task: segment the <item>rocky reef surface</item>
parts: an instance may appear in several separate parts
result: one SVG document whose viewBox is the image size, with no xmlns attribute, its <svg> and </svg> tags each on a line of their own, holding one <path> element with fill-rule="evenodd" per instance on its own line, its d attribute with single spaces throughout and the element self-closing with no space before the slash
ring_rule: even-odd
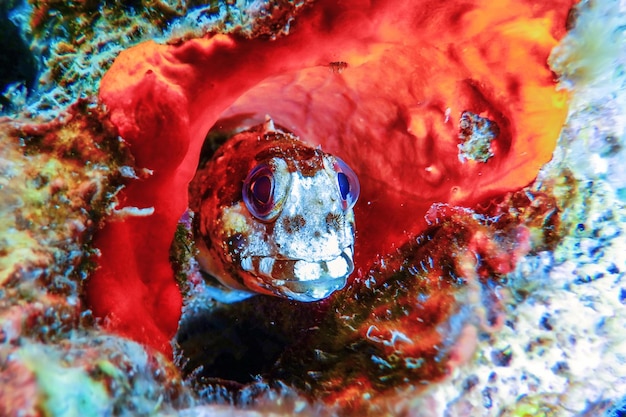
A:
<svg viewBox="0 0 626 417">
<path fill-rule="evenodd" d="M 106 286 L 85 297 L 85 285 L 98 269 L 104 247 L 92 244 L 104 226 L 152 216 L 150 207 L 133 206 L 132 184 L 148 183 L 154 174 L 135 159 L 145 157 L 120 136 L 120 126 L 96 98 L 101 79 L 120 52 L 148 39 L 174 45 L 213 33 L 227 33 L 245 39 L 275 39 L 289 36 L 290 26 L 316 2 L 128 2 L 123 7 L 107 1 L 66 2 L 13 0 L 0 6 L 0 19 L 14 42 L 2 52 L 0 144 L 0 415 L 97 415 L 370 415 L 462 416 L 577 416 L 620 415 L 626 393 L 626 283 L 625 227 L 626 173 L 623 166 L 626 104 L 624 62 L 626 6 L 615 0 L 581 2 L 568 16 L 568 33 L 550 55 L 550 65 L 559 78 L 559 88 L 570 90 L 569 113 L 552 158 L 529 186 L 493 198 L 489 204 L 466 207 L 438 203 L 416 216 L 423 230 L 389 253 L 381 252 L 372 266 L 366 265 L 346 291 L 319 305 L 304 305 L 262 296 L 232 305 L 219 302 L 212 283 L 198 272 L 186 221 L 177 226 L 171 257 L 184 305 L 173 350 L 164 349 L 138 309 L 128 309 L 128 316 L 92 315 L 93 297 L 105 297 Z M 498 133 L 475 114 L 464 114 L 458 157 L 462 163 L 486 162 L 496 155 L 490 144 Z M 122 240 L 149 248 L 151 238 L 129 234 Z M 333 62 L 332 73 L 348 70 L 345 63 Z M 137 290 L 128 283 L 127 293 L 158 291 L 158 287 Z M 126 333 L 123 323 L 128 317 L 137 319 Z M 157 306 L 155 315 L 177 306 Z"/>
</svg>

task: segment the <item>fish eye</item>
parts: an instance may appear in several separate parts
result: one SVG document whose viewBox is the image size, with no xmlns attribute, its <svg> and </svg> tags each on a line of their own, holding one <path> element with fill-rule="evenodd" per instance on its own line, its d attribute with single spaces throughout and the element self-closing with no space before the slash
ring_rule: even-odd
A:
<svg viewBox="0 0 626 417">
<path fill-rule="evenodd" d="M 251 181 L 250 186 L 250 193 L 254 202 L 256 207 L 265 206 L 271 203 L 272 195 L 274 184 L 273 180 L 271 176 L 265 174 L 258 176 Z"/>
<path fill-rule="evenodd" d="M 360 185 L 357 177 L 353 170 L 343 161 L 336 157 L 336 162 L 333 167 L 337 173 L 337 186 L 342 199 L 342 202 L 344 210 L 352 209 L 358 199 L 360 192 Z"/>
<path fill-rule="evenodd" d="M 341 195 L 343 200 L 347 200 L 349 197 L 351 187 L 347 176 L 344 172 L 339 172 L 337 175 L 338 184 L 340 192 Z"/>
<path fill-rule="evenodd" d="M 250 170 L 243 184 L 242 193 L 243 200 L 249 212 L 256 218 L 262 221 L 270 221 L 277 217 L 280 212 L 284 200 L 286 196 L 286 182 L 281 170 L 277 170 L 267 163 L 261 163 Z"/>
</svg>

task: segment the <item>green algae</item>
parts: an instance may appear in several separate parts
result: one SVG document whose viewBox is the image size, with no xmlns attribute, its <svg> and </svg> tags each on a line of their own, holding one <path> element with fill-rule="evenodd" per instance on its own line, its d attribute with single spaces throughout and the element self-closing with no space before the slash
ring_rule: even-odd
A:
<svg viewBox="0 0 626 417">
<path fill-rule="evenodd" d="M 36 377 L 40 389 L 39 394 L 41 398 L 42 411 L 46 417 L 71 417 L 94 416 L 110 414 L 112 410 L 108 392 L 103 384 L 93 380 L 84 370 L 61 366 L 58 362 L 49 360 L 45 353 L 35 345 L 31 344 L 19 349 L 15 354 Z"/>
<path fill-rule="evenodd" d="M 499 136 L 499 129 L 495 122 L 470 112 L 462 112 L 460 123 L 460 128 L 459 139 L 461 143 L 458 144 L 459 154 L 459 161 L 464 162 L 469 160 L 484 163 L 494 156 L 491 144 Z"/>
<path fill-rule="evenodd" d="M 520 397 L 514 405 L 503 410 L 499 415 L 503 417 L 552 417 L 560 415 L 557 405 L 559 401 L 558 396 L 545 393 L 547 394 L 527 395 Z"/>
</svg>

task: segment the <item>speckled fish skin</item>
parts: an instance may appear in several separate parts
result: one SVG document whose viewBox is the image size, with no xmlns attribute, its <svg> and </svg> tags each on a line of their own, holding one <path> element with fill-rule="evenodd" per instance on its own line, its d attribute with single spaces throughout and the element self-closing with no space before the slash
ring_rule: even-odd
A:
<svg viewBox="0 0 626 417">
<path fill-rule="evenodd" d="M 190 205 L 196 216 L 195 225 L 196 242 L 199 249 L 198 260 L 202 269 L 227 286 L 235 289 L 273 295 L 306 302 L 320 300 L 345 286 L 347 278 L 354 269 L 353 254 L 355 224 L 352 208 L 358 196 L 347 202 L 338 178 L 342 169 L 349 170 L 351 192 L 358 191 L 358 181 L 350 169 L 339 159 L 301 141 L 293 134 L 275 127 L 269 118 L 266 123 L 252 128 L 229 139 L 197 173 L 190 187 Z M 251 213 L 256 210 L 243 195 L 254 187 L 254 174 L 260 170 L 268 172 L 264 179 L 271 178 L 270 214 L 265 216 Z"/>
</svg>

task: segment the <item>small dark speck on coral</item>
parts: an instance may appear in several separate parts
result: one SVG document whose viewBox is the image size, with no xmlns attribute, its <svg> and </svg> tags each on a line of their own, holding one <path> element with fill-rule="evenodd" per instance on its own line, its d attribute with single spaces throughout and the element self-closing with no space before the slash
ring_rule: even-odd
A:
<svg viewBox="0 0 626 417">
<path fill-rule="evenodd" d="M 620 271 L 618 267 L 614 264 L 612 264 L 607 268 L 607 272 L 611 274 L 618 274 Z"/>
<path fill-rule="evenodd" d="M 559 361 L 551 368 L 552 372 L 557 375 L 562 375 L 566 373 L 569 369 L 569 365 L 564 361 Z"/>
<path fill-rule="evenodd" d="M 551 314 L 547 313 L 542 316 L 540 320 L 539 327 L 544 330 L 552 331 L 553 329 Z"/>
<path fill-rule="evenodd" d="M 503 367 L 509 366 L 512 358 L 512 351 L 509 345 L 505 348 L 500 350 L 496 350 L 492 351 L 491 357 L 493 362 L 496 366 L 505 366 Z"/>
<path fill-rule="evenodd" d="M 492 336 L 490 333 L 486 332 L 480 332 L 478 336 L 479 341 L 484 342 L 489 342 L 492 340 Z"/>
<path fill-rule="evenodd" d="M 619 296 L 619 300 L 622 304 L 626 304 L 626 288 L 621 288 L 620 291 Z"/>
<path fill-rule="evenodd" d="M 470 375 L 463 383 L 463 390 L 464 392 L 468 392 L 472 390 L 479 382 L 479 378 L 475 375 Z"/>
<path fill-rule="evenodd" d="M 590 250 L 590 256 L 594 258 L 598 258 L 602 256 L 603 254 L 603 247 L 601 246 L 596 246 Z"/>
<path fill-rule="evenodd" d="M 596 331 L 599 335 L 602 334 L 606 334 L 607 330 L 606 323 L 607 325 L 606 318 L 607 317 L 602 317 L 597 323 L 595 327 L 596 327 Z"/>
<path fill-rule="evenodd" d="M 574 280 L 574 282 L 575 284 L 580 285 L 588 283 L 592 281 L 592 278 L 588 275 L 583 275 L 585 276 L 580 276 Z"/>
<path fill-rule="evenodd" d="M 493 406 L 493 402 L 490 393 L 491 395 L 491 389 L 488 387 L 482 391 L 483 399 L 483 404 L 485 408 L 490 408 Z"/>
</svg>

